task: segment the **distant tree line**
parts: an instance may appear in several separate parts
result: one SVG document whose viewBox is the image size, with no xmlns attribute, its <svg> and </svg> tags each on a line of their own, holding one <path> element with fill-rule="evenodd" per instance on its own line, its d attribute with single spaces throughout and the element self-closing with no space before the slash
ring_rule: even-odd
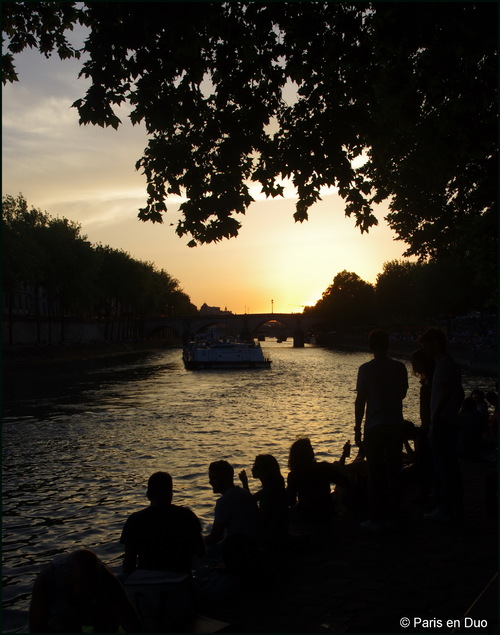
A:
<svg viewBox="0 0 500 635">
<path fill-rule="evenodd" d="M 304 313 L 320 315 L 333 330 L 347 331 L 363 326 L 391 324 L 409 324 L 483 311 L 496 312 L 494 291 L 486 281 L 482 283 L 469 263 L 450 259 L 449 261 L 420 263 L 403 260 L 395 260 L 384 263 L 382 272 L 378 274 L 375 285 L 362 280 L 356 273 L 345 271 L 338 273 L 315 306 L 305 308 Z"/>
<path fill-rule="evenodd" d="M 2 258 L 4 305 L 3 312 L 8 321 L 11 334 L 13 317 L 22 313 L 39 321 L 57 319 L 61 324 L 61 338 L 64 342 L 64 321 L 69 318 L 100 320 L 106 323 L 106 339 L 129 339 L 140 334 L 136 331 L 140 318 L 192 314 L 198 312 L 189 297 L 181 288 L 178 281 L 163 270 L 158 270 L 153 263 L 136 260 L 124 251 L 99 244 L 93 246 L 82 233 L 80 225 L 65 218 L 54 217 L 30 206 L 20 193 L 16 198 L 10 195 L 3 198 L 2 229 Z M 15 298 L 24 295 L 25 305 L 22 312 L 15 305 Z"/>
</svg>

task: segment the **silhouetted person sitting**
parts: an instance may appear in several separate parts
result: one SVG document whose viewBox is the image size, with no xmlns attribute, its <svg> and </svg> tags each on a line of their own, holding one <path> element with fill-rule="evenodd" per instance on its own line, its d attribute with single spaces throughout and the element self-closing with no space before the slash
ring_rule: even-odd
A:
<svg viewBox="0 0 500 635">
<path fill-rule="evenodd" d="M 488 404 L 493 407 L 493 413 L 488 416 L 493 417 L 497 420 L 498 418 L 498 394 L 494 391 L 488 391 L 485 396 L 485 399 Z"/>
<path fill-rule="evenodd" d="M 204 537 L 206 545 L 221 545 L 223 561 L 227 572 L 239 575 L 254 570 L 256 553 L 259 535 L 259 515 L 257 505 L 251 494 L 245 489 L 234 484 L 234 469 L 227 461 L 221 460 L 209 464 L 209 480 L 215 494 L 221 494 L 215 505 L 214 520 L 210 534 Z"/>
<path fill-rule="evenodd" d="M 289 516 L 288 499 L 285 486 L 285 482 L 280 470 L 279 464 L 274 456 L 269 454 L 261 454 L 256 457 L 252 469 L 252 477 L 260 479 L 263 488 L 253 495 L 257 502 L 261 518 L 262 544 L 264 548 L 273 552 L 282 551 L 287 543 L 289 523 Z M 248 479 L 244 469 L 239 475 L 244 488 L 249 490 Z"/>
<path fill-rule="evenodd" d="M 403 422 L 402 403 L 408 388 L 408 377 L 406 367 L 403 363 L 388 357 L 389 339 L 385 331 L 375 330 L 369 334 L 368 343 L 374 356 L 372 360 L 361 365 L 358 371 L 356 388 L 357 394 L 355 402 L 355 440 L 357 445 L 363 447 L 368 465 L 369 518 L 360 525 L 371 532 L 385 529 L 396 520 L 399 509 L 400 500 L 403 436 Z M 364 433 L 362 437 L 361 428 L 364 419 Z"/>
<path fill-rule="evenodd" d="M 487 421 L 489 413 L 488 408 L 488 404 L 485 398 L 485 394 L 483 390 L 476 388 L 471 393 L 471 397 L 474 401 L 477 409 L 479 413 L 483 416 Z"/>
<path fill-rule="evenodd" d="M 493 407 L 493 413 L 489 414 L 487 427 L 485 436 L 486 450 L 492 450 L 491 457 L 495 459 L 496 455 L 495 451 L 498 446 L 498 394 L 494 391 L 487 391 L 485 398 L 488 404 Z"/>
<path fill-rule="evenodd" d="M 166 472 L 156 472 L 148 480 L 147 497 L 150 501 L 150 506 L 130 515 L 124 525 L 120 541 L 125 547 L 123 570 L 126 575 L 132 573 L 136 568 L 184 573 L 191 574 L 193 555 L 203 556 L 205 550 L 200 521 L 189 508 L 172 504 L 173 488 L 171 475 Z"/>
<path fill-rule="evenodd" d="M 359 452 L 353 461 L 346 463 L 346 459 L 351 455 L 351 444 L 348 440 L 344 445 L 342 455 L 338 464 L 342 472 L 343 476 L 346 480 L 341 483 L 336 484 L 334 491 L 334 499 L 339 509 L 340 513 L 348 512 L 357 518 L 361 519 L 366 517 L 367 502 L 367 478 L 368 470 L 367 463 Z"/>
<path fill-rule="evenodd" d="M 160 471 L 153 474 L 148 481 L 147 497 L 150 501 L 150 506 L 130 515 L 124 526 L 120 540 L 126 549 L 122 568 L 127 575 L 125 586 L 137 607 L 149 630 L 153 632 L 185 632 L 191 629 L 197 614 L 192 574 L 193 559 L 195 555 L 202 556 L 205 551 L 200 522 L 194 513 L 188 508 L 172 504 L 172 479 L 169 473 Z"/>
<path fill-rule="evenodd" d="M 122 586 L 105 564 L 91 550 L 82 549 L 57 557 L 42 569 L 34 584 L 29 614 L 29 632 L 63 633 L 77 633 L 87 629 L 97 633 L 117 632 L 120 626 L 125 632 L 145 632 L 145 627 L 128 598 Z"/>
<path fill-rule="evenodd" d="M 458 453 L 459 459 L 472 460 L 480 460 L 484 447 L 484 439 L 486 432 L 487 422 L 481 412 L 478 411 L 476 402 L 473 397 L 468 397 L 464 399 L 459 415 Z"/>
<path fill-rule="evenodd" d="M 288 465 L 290 471 L 287 478 L 287 492 L 293 520 L 309 523 L 322 522 L 331 519 L 335 512 L 334 499 L 331 492 L 331 484 L 349 484 L 338 464 L 326 462 L 317 462 L 309 437 L 304 437 L 296 440 L 290 447 Z"/>
</svg>

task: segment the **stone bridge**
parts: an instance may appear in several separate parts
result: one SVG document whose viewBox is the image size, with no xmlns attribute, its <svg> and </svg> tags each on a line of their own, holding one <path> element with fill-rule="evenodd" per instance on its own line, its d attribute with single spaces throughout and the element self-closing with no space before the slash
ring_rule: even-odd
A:
<svg viewBox="0 0 500 635">
<path fill-rule="evenodd" d="M 289 336 L 293 336 L 295 348 L 303 346 L 305 334 L 314 327 L 321 323 L 320 319 L 303 315 L 298 313 L 267 313 L 263 314 L 233 314 L 211 315 L 199 315 L 180 317 L 168 317 L 144 320 L 144 334 L 145 338 L 156 337 L 161 337 L 162 332 L 168 331 L 173 332 L 185 342 L 190 341 L 197 335 L 216 325 L 224 324 L 231 328 L 232 332 L 238 335 L 243 339 L 250 339 L 256 336 L 256 332 L 260 327 L 269 322 L 277 322 L 283 325 Z"/>
</svg>

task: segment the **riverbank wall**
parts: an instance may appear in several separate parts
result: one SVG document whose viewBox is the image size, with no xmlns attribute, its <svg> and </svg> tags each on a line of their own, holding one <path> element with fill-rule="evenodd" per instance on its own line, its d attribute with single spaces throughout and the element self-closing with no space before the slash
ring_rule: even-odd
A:
<svg viewBox="0 0 500 635">
<path fill-rule="evenodd" d="M 10 324 L 4 319 L 2 326 L 2 359 L 4 367 L 33 363 L 65 361 L 95 357 L 112 356 L 182 345 L 180 341 L 173 333 L 167 332 L 163 333 L 161 338 L 147 338 L 130 335 L 122 335 L 122 329 L 116 324 L 112 327 L 104 321 L 93 320 L 85 321 L 67 319 L 67 320 L 37 321 L 28 319 L 16 320 Z"/>
<path fill-rule="evenodd" d="M 145 353 L 170 348 L 171 345 L 161 340 L 147 340 L 132 342 L 96 342 L 79 344 L 57 345 L 23 346 L 2 347 L 2 365 L 5 370 L 37 365 L 62 363 L 89 359 L 104 358 L 122 356 L 138 353 Z"/>
<path fill-rule="evenodd" d="M 451 342 L 448 347 L 448 351 L 464 372 L 490 376 L 496 376 L 498 372 L 498 352 L 496 346 L 486 345 L 479 343 L 472 342 L 460 344 Z M 324 345 L 335 350 L 370 353 L 365 336 L 339 336 L 332 334 L 325 340 Z M 420 347 L 417 342 L 412 340 L 394 339 L 390 341 L 389 356 L 409 361 L 412 353 Z"/>
<path fill-rule="evenodd" d="M 10 321 L 4 317 L 2 324 L 2 346 L 10 348 L 15 347 L 92 345 L 135 341 L 144 338 L 143 320 L 116 320 L 92 319 L 86 320 L 70 318 L 37 319 L 26 317 Z M 177 343 L 178 336 L 172 329 L 166 328 L 161 332 L 161 340 Z"/>
</svg>

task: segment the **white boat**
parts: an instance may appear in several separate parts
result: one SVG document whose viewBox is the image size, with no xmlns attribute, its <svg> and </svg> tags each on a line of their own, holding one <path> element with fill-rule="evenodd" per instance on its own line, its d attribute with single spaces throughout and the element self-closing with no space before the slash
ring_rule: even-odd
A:
<svg viewBox="0 0 500 635">
<path fill-rule="evenodd" d="M 216 341 L 214 342 L 204 341 L 202 342 L 193 342 L 183 348 L 183 361 L 186 369 L 190 370 L 209 369 L 214 369 L 261 368 L 269 368 L 271 364 L 270 358 L 265 357 L 259 342 L 228 342 Z"/>
</svg>

